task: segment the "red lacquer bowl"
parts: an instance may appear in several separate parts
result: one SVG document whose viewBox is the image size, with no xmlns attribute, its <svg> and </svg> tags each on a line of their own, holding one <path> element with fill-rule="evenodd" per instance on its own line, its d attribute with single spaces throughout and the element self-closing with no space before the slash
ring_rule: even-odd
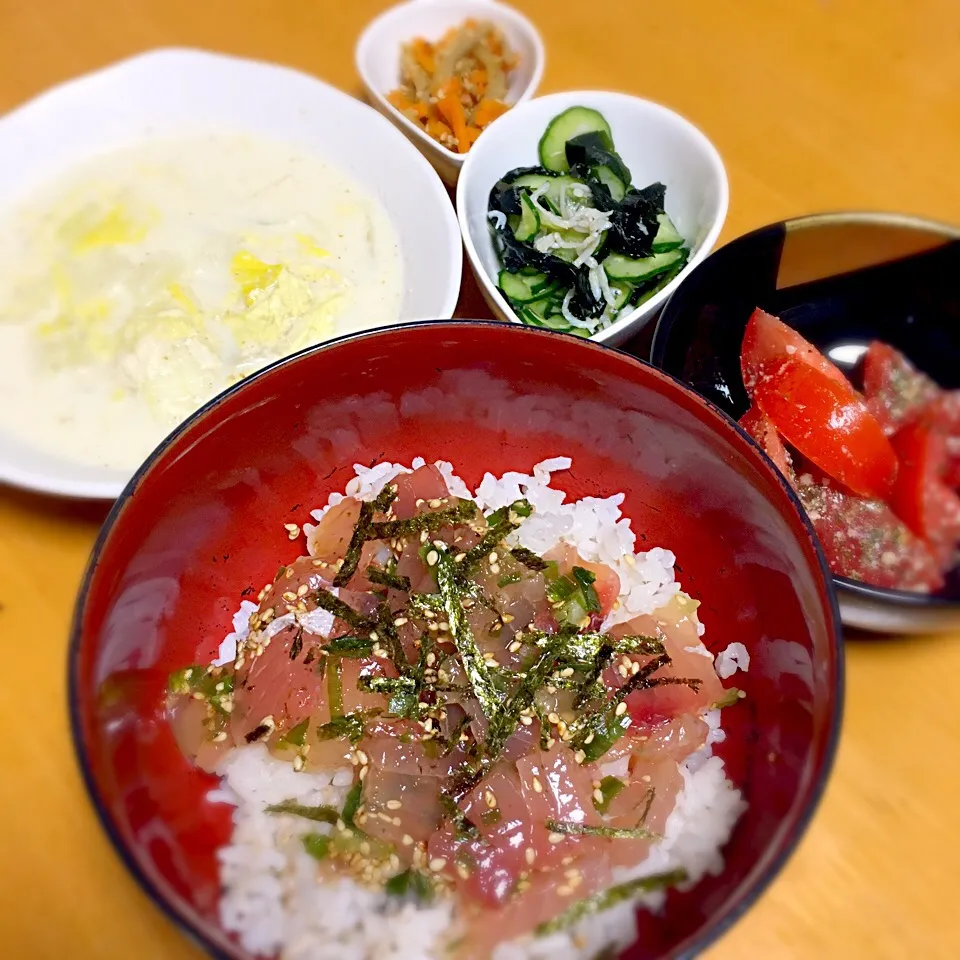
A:
<svg viewBox="0 0 960 960">
<path fill-rule="evenodd" d="M 637 359 L 579 339 L 512 325 L 446 322 L 397 327 L 332 343 L 280 362 L 212 401 L 158 449 L 120 497 L 98 539 L 78 600 L 70 651 L 70 694 L 75 741 L 87 784 L 104 826 L 129 868 L 155 902 L 217 957 L 247 956 L 218 925 L 215 849 L 230 836 L 229 809 L 204 799 L 214 780 L 192 769 L 179 753 L 164 717 L 165 679 L 174 668 L 212 658 L 245 589 L 258 588 L 298 552 L 282 525 L 307 521 L 310 509 L 347 484 L 354 463 L 448 459 L 472 485 L 487 471 L 527 470 L 540 459 L 561 454 L 573 456 L 573 470 L 556 478 L 572 497 L 626 492 L 624 510 L 643 544 L 665 546 L 677 553 L 681 583 L 701 604 L 707 644 L 716 651 L 735 640 L 745 643 L 753 657 L 750 672 L 735 679 L 748 697 L 724 715 L 728 738 L 719 749 L 750 804 L 726 851 L 727 869 L 686 894 L 672 894 L 662 916 L 640 915 L 641 940 L 626 954 L 638 960 L 694 955 L 742 914 L 780 869 L 809 822 L 829 773 L 837 740 L 842 700 L 842 657 L 836 608 L 822 556 L 799 504 L 768 460 L 737 426 L 694 392 Z"/>
</svg>

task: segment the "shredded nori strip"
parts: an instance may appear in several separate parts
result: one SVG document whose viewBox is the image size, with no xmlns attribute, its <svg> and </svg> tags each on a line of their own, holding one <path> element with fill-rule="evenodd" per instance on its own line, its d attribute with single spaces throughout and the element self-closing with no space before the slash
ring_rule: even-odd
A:
<svg viewBox="0 0 960 960">
<path fill-rule="evenodd" d="M 603 673 L 611 663 L 616 654 L 615 648 L 610 643 L 604 643 L 600 648 L 592 665 L 584 680 L 574 701 L 574 707 L 579 708 L 592 699 L 605 695 L 606 689 L 603 679 Z"/>
<path fill-rule="evenodd" d="M 342 814 L 333 807 L 328 805 L 310 806 L 304 805 L 292 800 L 288 800 L 266 807 L 264 812 L 279 814 L 288 814 L 297 816 L 317 822 L 331 824 L 335 824 Z"/>
<path fill-rule="evenodd" d="M 290 652 L 290 660 L 296 660 L 302 650 L 303 642 L 303 630 L 302 625 L 298 630 L 291 645 Z"/>
<path fill-rule="evenodd" d="M 392 662 L 399 673 L 404 674 L 409 671 L 410 664 L 394 623 L 394 614 L 387 603 L 382 603 L 378 606 L 376 631 Z"/>
<path fill-rule="evenodd" d="M 402 591 L 409 591 L 411 587 L 411 583 L 409 577 L 397 575 L 377 565 L 369 564 L 366 570 L 366 577 L 372 583 Z"/>
<path fill-rule="evenodd" d="M 582 824 L 564 821 L 546 820 L 545 825 L 548 830 L 555 833 L 572 836 L 600 837 L 614 839 L 643 839 L 660 840 L 660 836 L 639 825 L 634 828 L 617 828 L 602 826 L 590 826 Z"/>
<path fill-rule="evenodd" d="M 564 929 L 576 923 L 586 916 L 600 912 L 632 898 L 637 895 L 676 886 L 687 879 L 687 872 L 681 868 L 666 873 L 635 879 L 609 888 L 593 896 L 578 902 L 556 917 L 537 926 L 534 931 L 537 936 L 544 936 Z"/>
<path fill-rule="evenodd" d="M 436 552 L 437 561 L 434 567 L 451 637 L 459 654 L 472 689 L 486 717 L 493 719 L 502 701 L 502 695 L 496 685 L 473 635 L 466 613 L 463 607 L 458 578 L 458 566 L 446 550 L 431 546 L 427 553 Z"/>
<path fill-rule="evenodd" d="M 392 504 L 397 498 L 397 489 L 395 485 L 387 483 L 381 490 L 373 502 L 374 509 L 378 512 L 386 513 Z"/>
<path fill-rule="evenodd" d="M 504 538 L 519 527 L 522 519 L 531 515 L 532 507 L 526 499 L 521 499 L 506 507 L 502 507 L 487 517 L 488 529 L 479 543 L 468 551 L 463 561 L 457 565 L 457 576 L 460 581 L 466 580 L 480 562 L 500 545 Z"/>
<path fill-rule="evenodd" d="M 466 816 L 458 805 L 455 797 L 447 792 L 440 792 L 439 801 L 444 810 L 445 816 L 454 826 L 457 832 L 470 839 L 477 839 L 480 835 L 478 829 Z M 461 796 L 468 791 L 464 790 L 460 795 Z"/>
<path fill-rule="evenodd" d="M 549 565 L 548 561 L 545 561 L 534 552 L 524 547 L 517 547 L 510 551 L 511 555 L 519 562 L 531 570 L 538 572 L 546 570 Z"/>
<path fill-rule="evenodd" d="M 456 506 L 422 514 L 403 520 L 378 521 L 370 524 L 370 534 L 367 539 L 387 540 L 406 537 L 426 531 L 433 531 L 471 519 L 476 515 L 477 507 L 471 500 L 458 500 Z"/>
<path fill-rule="evenodd" d="M 334 586 L 341 587 L 346 586 L 356 572 L 364 543 L 370 539 L 375 539 L 371 534 L 371 524 L 375 511 L 375 505 L 370 502 L 362 502 L 360 508 L 360 514 L 347 549 L 341 566 L 333 582 Z"/>
<path fill-rule="evenodd" d="M 329 663 L 328 686 L 329 706 L 331 718 L 336 718 L 342 716 L 344 711 L 344 705 L 342 683 L 342 665 L 339 657 L 329 657 L 325 659 Z"/>
<path fill-rule="evenodd" d="M 333 614 L 343 620 L 353 628 L 361 630 L 368 630 L 373 629 L 374 623 L 362 615 L 332 593 L 324 588 L 319 588 L 314 595 L 315 601 L 319 607 Z"/>
</svg>

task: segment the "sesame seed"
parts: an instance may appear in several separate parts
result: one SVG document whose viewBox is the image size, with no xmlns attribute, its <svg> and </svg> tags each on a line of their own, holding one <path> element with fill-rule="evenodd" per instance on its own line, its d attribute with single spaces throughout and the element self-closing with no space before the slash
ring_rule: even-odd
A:
<svg viewBox="0 0 960 960">
<path fill-rule="evenodd" d="M 634 661 L 631 665 L 630 671 L 632 675 L 636 675 L 640 670 L 640 666 L 639 662 Z"/>
<path fill-rule="evenodd" d="M 626 679 L 629 674 L 629 668 L 623 664 L 619 664 L 617 668 L 619 674 L 622 678 Z"/>
<path fill-rule="evenodd" d="M 369 759 L 367 755 L 363 750 L 358 748 L 355 753 L 361 765 L 366 765 L 369 763 Z"/>
<path fill-rule="evenodd" d="M 549 833 L 548 840 L 551 844 L 556 845 L 560 843 L 564 840 L 564 835 L 557 833 Z"/>
<path fill-rule="evenodd" d="M 309 589 L 308 584 L 303 584 L 297 589 L 296 594 L 298 597 L 302 597 L 306 595 Z"/>
<path fill-rule="evenodd" d="M 213 741 L 218 743 L 227 740 L 227 735 L 226 731 L 220 731 L 214 736 Z"/>
<path fill-rule="evenodd" d="M 552 724 L 557 724 L 561 723 L 559 715 L 555 712 L 552 712 L 548 714 L 548 721 Z"/>
<path fill-rule="evenodd" d="M 489 559 L 490 563 L 496 563 L 498 559 L 498 555 L 496 551 L 494 551 L 489 554 Z"/>
<path fill-rule="evenodd" d="M 304 766 L 304 758 L 298 754 L 293 759 L 292 765 L 295 772 L 298 772 L 302 770 Z"/>
<path fill-rule="evenodd" d="M 399 617 L 394 620 L 394 625 L 398 627 L 402 626 L 408 623 L 408 619 L 405 617 Z"/>
<path fill-rule="evenodd" d="M 369 766 L 364 765 L 360 768 L 358 776 L 360 780 L 364 780 L 368 772 Z"/>
<path fill-rule="evenodd" d="M 619 717 L 626 713 L 627 709 L 627 705 L 625 702 L 621 701 L 615 709 L 615 715 Z"/>
<path fill-rule="evenodd" d="M 466 558 L 466 554 L 462 552 L 457 554 L 454 559 L 456 563 L 460 563 Z"/>
<path fill-rule="evenodd" d="M 510 644 L 508 648 L 509 652 L 514 653 L 518 652 L 521 648 L 522 644 L 519 641 L 515 641 Z"/>
<path fill-rule="evenodd" d="M 571 667 L 567 667 L 560 672 L 560 676 L 564 678 L 572 677 L 574 673 L 574 669 Z"/>
<path fill-rule="evenodd" d="M 439 857 L 430 860 L 429 865 L 430 869 L 435 872 L 441 872 L 445 867 L 447 862 L 445 858 Z"/>
<path fill-rule="evenodd" d="M 296 540 L 300 533 L 300 529 L 298 525 L 293 523 L 286 523 L 284 526 L 288 533 L 288 538 L 291 540 Z"/>
<path fill-rule="evenodd" d="M 388 801 L 386 805 L 388 809 L 393 810 L 397 810 L 402 808 L 402 802 L 398 800 L 393 799 Z"/>
<path fill-rule="evenodd" d="M 535 792 L 539 794 L 542 793 L 543 789 L 542 785 L 539 779 L 534 775 L 532 782 L 533 788 Z"/>
<path fill-rule="evenodd" d="M 552 737 L 547 737 L 546 744 L 548 749 L 552 749 L 556 744 L 556 740 Z"/>
<path fill-rule="evenodd" d="M 426 543 L 429 539 L 429 533 L 425 530 L 420 533 L 420 543 Z"/>
<path fill-rule="evenodd" d="M 605 799 L 603 792 L 599 789 L 595 789 L 592 795 L 595 802 L 599 804 L 603 803 Z"/>
<path fill-rule="evenodd" d="M 525 852 L 525 859 L 528 865 L 533 865 L 536 859 L 536 852 L 534 848 L 528 847 Z"/>
<path fill-rule="evenodd" d="M 532 717 L 524 715 L 520 715 L 520 721 L 522 725 L 527 726 L 532 725 L 533 721 Z"/>
<path fill-rule="evenodd" d="M 285 570 L 285 578 L 289 579 L 293 577 L 294 573 L 293 567 L 286 567 Z"/>
<path fill-rule="evenodd" d="M 592 731 L 587 736 L 584 741 L 585 745 L 588 745 L 593 742 L 595 735 Z"/>
<path fill-rule="evenodd" d="M 297 598 L 295 593 L 292 591 L 287 591 L 282 594 L 282 599 L 289 603 L 295 602 Z"/>
<path fill-rule="evenodd" d="M 429 506 L 434 509 L 435 509 L 441 506 L 442 500 L 435 498 L 429 501 Z"/>
<path fill-rule="evenodd" d="M 586 758 L 586 753 L 582 750 L 577 750 L 574 755 L 574 759 L 577 764 L 583 764 Z"/>
<path fill-rule="evenodd" d="M 493 809 L 497 808 L 497 800 L 495 794 L 488 789 L 485 793 L 485 802 L 488 808 Z"/>
<path fill-rule="evenodd" d="M 427 555 L 426 558 L 428 566 L 435 566 L 439 559 L 439 553 L 435 550 L 430 550 Z"/>
<path fill-rule="evenodd" d="M 490 565 L 490 572 L 495 575 L 500 573 L 500 568 L 499 564 L 494 563 Z"/>
</svg>

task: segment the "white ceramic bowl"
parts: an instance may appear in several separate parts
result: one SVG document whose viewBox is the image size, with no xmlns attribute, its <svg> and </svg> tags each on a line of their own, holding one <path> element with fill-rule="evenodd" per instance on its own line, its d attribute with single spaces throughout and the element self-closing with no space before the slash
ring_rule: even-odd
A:
<svg viewBox="0 0 960 960">
<path fill-rule="evenodd" d="M 456 185 L 466 155 L 446 149 L 388 103 L 385 96 L 399 86 L 401 45 L 419 36 L 432 41 L 439 39 L 446 31 L 470 18 L 490 21 L 502 30 L 511 47 L 519 55 L 519 62 L 511 77 L 505 101 L 513 106 L 532 97 L 542 77 L 545 56 L 541 37 L 529 20 L 514 9 L 494 0 L 409 0 L 389 9 L 371 22 L 360 37 L 356 50 L 356 66 L 371 104 L 397 125 L 428 159 L 446 183 Z"/>
<path fill-rule="evenodd" d="M 617 346 L 633 336 L 655 316 L 677 286 L 710 251 L 722 228 L 728 205 L 728 185 L 724 165 L 715 147 L 696 127 L 666 107 L 628 95 L 612 92 L 584 91 L 546 95 L 520 105 L 495 121 L 468 153 L 457 188 L 457 211 L 469 261 L 487 303 L 502 320 L 521 323 L 495 284 L 500 267 L 487 220 L 489 192 L 501 176 L 516 167 L 538 165 L 538 143 L 546 127 L 554 117 L 569 107 L 580 105 L 596 109 L 610 122 L 616 149 L 632 173 L 634 186 L 642 187 L 658 180 L 666 185 L 665 209 L 692 250 L 687 266 L 675 279 L 656 295 L 591 339 Z"/>
<path fill-rule="evenodd" d="M 399 321 L 451 318 L 459 295 L 463 253 L 456 221 L 446 190 L 428 163 L 388 121 L 364 104 L 308 75 L 285 67 L 191 50 L 165 49 L 141 55 L 56 87 L 0 119 L 0 211 L 16 205 L 29 191 L 93 154 L 147 138 L 206 132 L 228 132 L 257 135 L 297 144 L 344 170 L 384 205 L 398 234 L 405 288 Z M 0 481 L 43 492 L 72 497 L 114 499 L 134 472 L 94 468 L 51 456 L 0 432 Z"/>
</svg>

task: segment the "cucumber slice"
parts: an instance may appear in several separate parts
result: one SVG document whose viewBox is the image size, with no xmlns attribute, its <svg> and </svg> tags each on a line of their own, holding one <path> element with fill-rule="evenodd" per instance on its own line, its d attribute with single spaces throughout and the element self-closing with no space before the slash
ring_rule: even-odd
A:
<svg viewBox="0 0 960 960">
<path fill-rule="evenodd" d="M 518 222 L 514 230 L 514 235 L 519 242 L 528 242 L 536 236 L 540 229 L 540 218 L 535 205 L 528 193 L 524 192 L 521 196 L 521 205 L 522 211 Z"/>
<path fill-rule="evenodd" d="M 498 276 L 498 286 L 507 298 L 514 304 L 522 304 L 540 299 L 551 285 L 550 279 L 544 274 L 537 272 L 527 274 L 521 273 L 511 273 L 503 269 Z"/>
<path fill-rule="evenodd" d="M 569 323 L 563 316 L 557 301 L 551 298 L 544 298 L 528 304 L 524 305 L 522 319 L 529 324 L 554 330 L 567 331 L 571 328 Z"/>
<path fill-rule="evenodd" d="M 658 216 L 659 228 L 653 242 L 652 248 L 654 253 L 664 253 L 683 246 L 684 239 L 680 234 L 668 216 L 664 213 Z"/>
<path fill-rule="evenodd" d="M 552 183 L 558 177 L 541 174 L 524 174 L 511 181 L 510 185 L 514 187 L 522 187 L 530 189 L 532 191 L 537 189 L 545 183 Z"/>
<path fill-rule="evenodd" d="M 629 184 L 624 184 L 621 180 L 610 167 L 604 165 L 592 168 L 592 173 L 601 184 L 606 187 L 613 201 L 617 203 L 623 200 Z"/>
<path fill-rule="evenodd" d="M 613 280 L 627 280 L 635 283 L 649 279 L 667 271 L 683 259 L 686 254 L 680 249 L 675 249 L 667 252 L 655 254 L 649 257 L 638 259 L 630 258 L 618 253 L 612 253 L 603 260 L 602 264 L 609 278 Z"/>
<path fill-rule="evenodd" d="M 566 153 L 566 142 L 572 138 L 584 133 L 597 132 L 605 135 L 612 150 L 612 135 L 609 125 L 603 116 L 595 110 L 585 107 L 571 107 L 554 118 L 548 125 L 539 143 L 539 155 L 542 166 L 549 170 L 565 174 L 569 169 Z"/>
</svg>

